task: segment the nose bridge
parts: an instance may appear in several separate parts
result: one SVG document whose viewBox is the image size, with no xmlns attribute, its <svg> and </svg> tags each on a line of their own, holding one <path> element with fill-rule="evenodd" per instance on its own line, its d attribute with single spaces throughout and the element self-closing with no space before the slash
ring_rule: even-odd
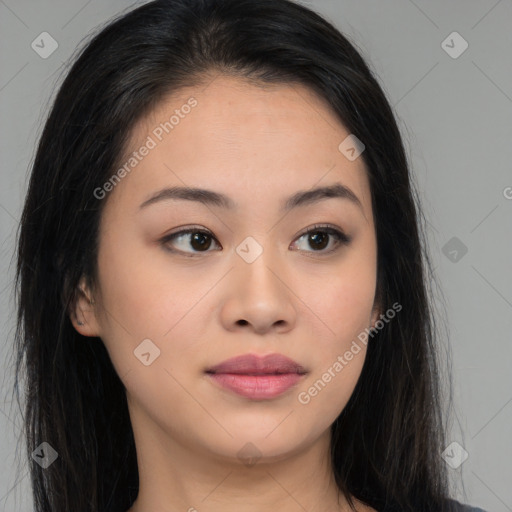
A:
<svg viewBox="0 0 512 512">
<path fill-rule="evenodd" d="M 236 247 L 236 251 L 238 258 L 236 261 L 237 272 L 238 278 L 247 282 L 256 289 L 279 288 L 282 286 L 277 278 L 275 274 L 279 272 L 279 264 L 276 250 L 271 245 L 271 236 L 264 237 L 264 241 L 260 236 L 259 241 L 254 237 L 248 236 Z"/>
</svg>

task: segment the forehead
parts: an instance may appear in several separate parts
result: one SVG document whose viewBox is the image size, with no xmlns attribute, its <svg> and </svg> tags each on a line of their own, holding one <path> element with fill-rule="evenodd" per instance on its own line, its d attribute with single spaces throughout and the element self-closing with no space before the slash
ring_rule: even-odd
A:
<svg viewBox="0 0 512 512">
<path fill-rule="evenodd" d="M 253 200 L 275 194 L 277 200 L 295 191 L 340 182 L 354 191 L 365 207 L 369 207 L 369 185 L 362 157 L 351 161 L 337 148 L 350 134 L 325 100 L 303 85 L 295 84 L 254 84 L 242 79 L 221 75 L 201 85 L 181 89 L 162 100 L 152 112 L 135 125 L 123 157 L 125 161 L 138 149 L 146 145 L 153 146 L 131 172 L 129 178 L 130 188 L 140 199 L 142 191 L 170 185 L 192 186 L 227 192 L 227 195 Z M 123 188 L 128 189 L 129 184 L 123 184 Z"/>
</svg>

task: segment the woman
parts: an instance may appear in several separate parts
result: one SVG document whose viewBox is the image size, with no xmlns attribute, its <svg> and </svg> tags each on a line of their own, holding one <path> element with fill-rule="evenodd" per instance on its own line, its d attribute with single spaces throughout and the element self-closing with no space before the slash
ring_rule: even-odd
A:
<svg viewBox="0 0 512 512">
<path fill-rule="evenodd" d="M 38 147 L 22 219 L 18 251 L 18 286 L 17 375 L 27 374 L 26 426 L 35 506 L 41 512 L 196 510 L 435 511 L 469 510 L 449 498 L 447 468 L 440 455 L 445 445 L 432 315 L 418 213 L 400 133 L 382 89 L 357 51 L 333 26 L 308 9 L 286 0 L 158 0 L 132 10 L 107 26 L 83 49 L 59 90 Z"/>
</svg>

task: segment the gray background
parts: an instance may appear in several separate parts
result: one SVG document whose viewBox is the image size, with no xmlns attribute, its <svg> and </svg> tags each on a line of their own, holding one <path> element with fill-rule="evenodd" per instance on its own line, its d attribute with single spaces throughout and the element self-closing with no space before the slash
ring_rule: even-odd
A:
<svg viewBox="0 0 512 512">
<path fill-rule="evenodd" d="M 363 0 L 317 0 L 304 3 L 330 19 L 359 49 L 376 73 L 396 112 L 428 222 L 428 239 L 437 278 L 442 285 L 448 330 L 445 342 L 452 350 L 456 419 L 447 438 L 462 445 L 470 456 L 456 469 L 450 469 L 458 498 L 493 512 L 512 511 L 511 465 L 512 383 L 510 364 L 512 353 L 512 15 L 512 0 L 461 1 Z M 38 2 L 25 0 L 0 0 L 0 107 L 1 111 L 0 266 L 1 340 L 2 371 L 0 413 L 0 511 L 27 511 L 32 509 L 28 473 L 25 465 L 19 475 L 15 470 L 16 441 L 21 423 L 17 408 L 11 400 L 12 364 L 9 350 L 14 332 L 12 283 L 14 266 L 13 254 L 16 231 L 26 190 L 28 171 L 51 97 L 71 55 L 84 36 L 115 14 L 136 4 L 119 0 L 47 0 Z M 49 32 L 59 45 L 56 51 L 44 60 L 30 46 L 42 32 Z M 470 46 L 454 59 L 442 48 L 452 46 L 451 52 L 461 50 L 461 41 L 448 36 L 456 30 Z"/>
</svg>

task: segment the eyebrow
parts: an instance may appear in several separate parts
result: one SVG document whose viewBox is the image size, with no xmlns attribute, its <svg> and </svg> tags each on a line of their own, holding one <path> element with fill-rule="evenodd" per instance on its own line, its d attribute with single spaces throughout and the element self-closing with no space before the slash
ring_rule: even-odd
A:
<svg viewBox="0 0 512 512">
<path fill-rule="evenodd" d="M 238 205 L 229 197 L 221 193 L 205 189 L 175 186 L 163 189 L 155 193 L 141 204 L 139 210 L 161 201 L 176 200 L 185 200 L 199 202 L 205 205 L 210 205 L 232 210 L 237 208 Z M 336 198 L 348 200 L 363 210 L 362 203 L 351 189 L 337 182 L 336 184 L 298 192 L 286 199 L 281 206 L 281 210 L 285 212 L 300 207 L 331 198 Z"/>
</svg>

